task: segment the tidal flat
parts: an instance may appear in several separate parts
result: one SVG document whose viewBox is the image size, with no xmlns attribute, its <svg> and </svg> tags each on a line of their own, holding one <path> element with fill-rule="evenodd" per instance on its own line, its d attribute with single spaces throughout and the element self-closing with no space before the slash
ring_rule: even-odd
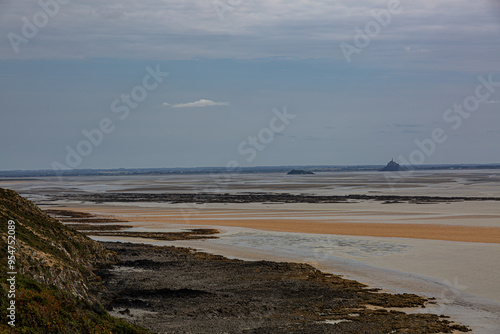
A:
<svg viewBox="0 0 500 334">
<path fill-rule="evenodd" d="M 124 241 L 162 246 L 188 247 L 235 259 L 306 263 L 324 271 L 361 282 L 372 288 L 381 288 L 384 292 L 416 294 L 425 298 L 435 298 L 436 304 L 429 305 L 421 311 L 451 316 L 451 320 L 470 327 L 474 333 L 496 334 L 500 327 L 500 259 L 497 255 L 500 251 L 500 170 L 467 171 L 421 171 L 388 175 L 376 172 L 330 173 L 292 177 L 274 173 L 231 176 L 222 180 L 215 180 L 209 175 L 188 175 L 112 177 L 69 177 L 60 182 L 53 178 L 19 180 L 9 185 L 47 209 L 76 211 L 98 216 L 102 225 L 122 225 L 118 231 L 94 231 L 93 239 L 104 241 Z M 199 238 L 188 240 L 162 240 L 151 236 L 174 232 L 183 233 L 192 229 L 215 229 L 219 231 L 215 239 Z M 408 312 L 419 312 L 419 307 Z"/>
<path fill-rule="evenodd" d="M 108 291 L 106 307 L 112 314 L 159 333 L 373 333 L 390 332 L 433 333 L 468 332 L 467 327 L 449 321 L 448 316 L 423 313 L 406 313 L 398 310 L 409 308 L 422 308 L 435 301 L 410 294 L 387 294 L 368 287 L 358 282 L 320 271 L 309 265 L 301 263 L 262 261 L 242 261 L 183 248 L 114 242 L 106 242 L 106 248 L 115 252 L 122 262 L 102 269 L 98 273 Z"/>
</svg>

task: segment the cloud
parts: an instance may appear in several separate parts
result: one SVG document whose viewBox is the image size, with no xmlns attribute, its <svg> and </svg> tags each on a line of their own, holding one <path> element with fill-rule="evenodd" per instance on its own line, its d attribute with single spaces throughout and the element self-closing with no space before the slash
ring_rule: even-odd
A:
<svg viewBox="0 0 500 334">
<path fill-rule="evenodd" d="M 403 133 L 408 134 L 415 134 L 424 132 L 418 128 L 420 128 L 423 126 L 419 124 L 401 124 L 395 123 L 391 126 L 399 129 L 395 130 L 391 130 L 387 131 L 388 130 L 382 130 L 376 131 L 376 133 L 389 134 Z"/>
<path fill-rule="evenodd" d="M 479 102 L 486 104 L 499 104 L 500 102 L 499 100 L 482 100 Z"/>
<path fill-rule="evenodd" d="M 131 0 L 108 0 L 103 7 L 102 1 L 90 0 L 61 6 L 60 12 L 37 34 L 35 42 L 20 46 L 21 52 L 15 55 L 8 38 L 0 38 L 0 59 L 36 58 L 41 59 L 75 59 L 100 58 L 182 60 L 198 58 L 215 59 L 256 59 L 272 57 L 325 58 L 344 63 L 345 59 L 338 46 L 340 42 L 354 43 L 355 27 L 363 29 L 368 22 L 375 22 L 371 12 L 386 9 L 388 0 L 331 1 L 327 0 L 304 1 L 260 0 L 239 2 L 223 1 L 226 5 L 223 19 L 219 16 L 214 1 L 174 0 L 150 3 Z M 387 59 L 405 59 L 420 67 L 467 69 L 475 73 L 495 67 L 498 63 L 497 51 L 500 44 L 500 35 L 490 33 L 498 30 L 498 17 L 491 11 L 490 0 L 467 1 L 445 0 L 421 0 L 404 7 L 402 13 L 393 16 L 390 26 L 384 27 L 370 45 L 370 55 L 374 62 L 387 66 Z M 0 31 L 22 34 L 22 16 L 30 19 L 40 8 L 36 2 L 10 1 L 0 13 Z"/>
<path fill-rule="evenodd" d="M 409 52 L 418 53 L 427 53 L 432 52 L 428 49 L 422 48 L 415 49 L 411 49 L 413 48 L 409 46 L 404 47 L 405 51 L 409 53 Z"/>
<path fill-rule="evenodd" d="M 418 128 L 423 126 L 423 125 L 415 123 L 393 123 L 392 126 L 394 127 L 411 128 Z"/>
<path fill-rule="evenodd" d="M 172 105 L 166 102 L 165 102 L 161 104 L 163 105 L 161 106 L 169 107 L 167 106 L 171 106 Z"/>
<path fill-rule="evenodd" d="M 161 105 L 166 106 L 170 106 L 173 108 L 199 108 L 203 107 L 224 106 L 228 106 L 231 104 L 228 102 L 215 102 L 211 100 L 204 99 L 200 99 L 200 100 L 194 102 L 182 103 L 171 105 L 169 103 L 165 102 Z"/>
<path fill-rule="evenodd" d="M 117 19 L 124 18 L 125 14 L 124 10 L 120 8 L 104 7 L 101 6 L 96 9 L 92 12 L 92 16 L 95 17 L 99 17 L 105 19 Z"/>
<path fill-rule="evenodd" d="M 331 141 L 334 139 L 331 137 L 319 136 L 313 135 L 309 135 L 303 139 L 310 141 Z"/>
</svg>

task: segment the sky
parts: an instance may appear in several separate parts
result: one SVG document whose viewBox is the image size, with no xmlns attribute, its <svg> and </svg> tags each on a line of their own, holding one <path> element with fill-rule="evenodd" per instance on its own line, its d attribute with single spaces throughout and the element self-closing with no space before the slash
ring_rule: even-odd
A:
<svg viewBox="0 0 500 334">
<path fill-rule="evenodd" d="M 491 0 L 358 0 L 219 0 L 209 1 L 171 0 L 157 1 L 105 0 L 95 1 L 48 0 L 28 1 L 0 0 L 0 170 L 35 169 L 111 168 L 296 165 L 345 165 L 384 164 L 392 158 L 403 164 L 480 163 L 500 163 L 500 2 Z"/>
</svg>

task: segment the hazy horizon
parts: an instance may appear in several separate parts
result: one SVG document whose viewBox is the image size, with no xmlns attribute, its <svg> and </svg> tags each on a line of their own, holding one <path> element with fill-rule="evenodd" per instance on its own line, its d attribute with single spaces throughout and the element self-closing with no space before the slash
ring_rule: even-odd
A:
<svg viewBox="0 0 500 334">
<path fill-rule="evenodd" d="M 355 168 L 375 168 L 367 171 L 379 171 L 379 168 L 384 166 L 388 163 L 383 164 L 357 164 L 335 165 L 263 165 L 234 167 L 216 166 L 186 166 L 164 167 L 129 167 L 107 168 L 74 168 L 66 172 L 75 172 L 89 170 L 103 171 L 134 170 L 150 170 L 154 171 L 161 170 L 193 170 L 198 169 L 219 170 L 225 170 L 237 173 L 254 169 L 276 169 L 280 173 L 282 168 L 296 168 L 308 170 L 311 169 L 317 172 L 340 172 L 344 171 L 330 170 L 318 171 L 313 169 L 343 168 L 347 168 L 345 171 L 350 172 L 357 171 L 361 172 L 366 170 L 358 170 Z M 436 171 L 442 171 L 451 170 L 446 167 L 455 166 L 472 167 L 463 170 L 484 170 L 484 168 L 473 168 L 480 167 L 495 166 L 494 171 L 500 163 L 465 163 L 409 165 L 401 165 L 406 167 L 410 167 L 409 172 L 416 171 L 430 171 L 425 167 L 437 167 Z M 51 167 L 46 169 L 0 169 L 0 173 L 5 172 L 33 172 L 54 171 Z M 55 170 L 56 175 L 65 174 Z M 263 171 L 260 173 L 267 173 L 271 171 Z M 438 168 L 443 166 L 443 169 Z M 147 173 L 142 175 L 148 175 Z"/>
</svg>

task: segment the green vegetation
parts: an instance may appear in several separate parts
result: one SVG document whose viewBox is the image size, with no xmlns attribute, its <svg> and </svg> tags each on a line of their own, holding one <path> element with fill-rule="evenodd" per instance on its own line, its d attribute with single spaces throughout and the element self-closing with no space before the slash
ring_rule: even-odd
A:
<svg viewBox="0 0 500 334">
<path fill-rule="evenodd" d="M 55 219 L 48 216 L 31 202 L 19 196 L 16 192 L 0 188 L 0 228 L 2 232 L 0 242 L 0 319 L 0 333 L 144 333 L 148 331 L 119 319 L 109 316 L 93 294 L 101 289 L 98 277 L 91 272 L 96 266 L 113 262 L 117 260 L 116 254 L 106 250 L 99 244 L 79 233 L 69 229 Z M 11 298 L 8 297 L 9 289 L 7 272 L 12 271 L 8 269 L 7 256 L 7 227 L 9 219 L 15 221 L 16 288 L 15 293 L 15 329 L 8 324 L 7 311 Z"/>
<path fill-rule="evenodd" d="M 123 333 L 148 333 L 147 331 L 120 319 L 114 318 L 107 314 L 101 305 L 96 302 L 92 303 L 65 292 L 52 285 L 41 284 L 19 273 L 16 282 L 16 326 L 14 331 L 7 323 L 7 310 L 8 305 L 7 292 L 5 284 L 6 276 L 0 274 L 2 283 L 0 287 L 1 306 L 0 313 L 2 320 L 0 324 L 0 333 L 31 333 L 35 334 L 48 333 Z M 6 267 L 2 266 L 2 270 L 4 273 Z"/>
</svg>

